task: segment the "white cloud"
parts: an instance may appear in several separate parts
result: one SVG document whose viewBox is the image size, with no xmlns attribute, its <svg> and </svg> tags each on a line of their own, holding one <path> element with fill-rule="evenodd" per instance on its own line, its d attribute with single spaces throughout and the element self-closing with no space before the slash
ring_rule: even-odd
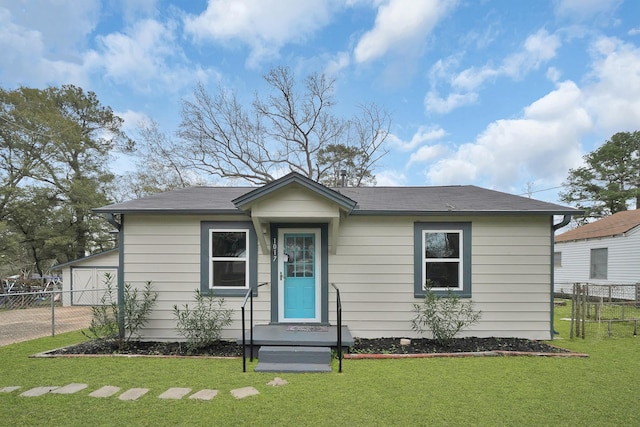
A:
<svg viewBox="0 0 640 427">
<path fill-rule="evenodd" d="M 223 43 L 237 41 L 250 46 L 251 52 L 248 61 L 249 65 L 255 66 L 262 60 L 276 56 L 283 45 L 292 42 L 301 42 L 329 22 L 335 0 L 326 0 L 307 2 L 296 0 L 238 0 L 231 2 L 224 0 L 209 0 L 206 11 L 197 16 L 189 15 L 184 20 L 185 31 L 199 41 L 212 40 Z"/>
<path fill-rule="evenodd" d="M 407 177 L 401 172 L 394 170 L 385 170 L 376 174 L 376 186 L 384 186 L 393 187 L 406 185 Z"/>
<path fill-rule="evenodd" d="M 12 2 L 0 8 L 0 79 L 3 85 L 17 85 L 44 86 L 50 84 L 71 83 L 79 85 L 86 84 L 88 79 L 84 72 L 80 55 L 77 51 L 77 46 L 82 46 L 84 36 L 95 26 L 95 3 L 87 2 L 75 7 L 75 2 L 65 2 L 55 5 L 44 2 L 31 3 L 27 7 L 20 2 Z M 55 13 L 53 9 L 63 9 L 59 19 L 50 19 Z"/>
<path fill-rule="evenodd" d="M 640 27 L 636 27 L 628 31 L 627 35 L 634 36 L 640 34 Z"/>
<path fill-rule="evenodd" d="M 441 156 L 448 151 L 447 146 L 440 144 L 434 145 L 426 145 L 421 147 L 415 152 L 411 154 L 407 166 L 409 166 L 415 163 L 424 163 L 429 162 Z"/>
<path fill-rule="evenodd" d="M 389 135 L 388 140 L 389 138 L 390 143 L 404 151 L 412 150 L 426 142 L 440 139 L 446 135 L 446 131 L 440 127 L 433 127 L 421 126 L 412 137 L 410 141 L 404 141 L 394 135 Z"/>
<path fill-rule="evenodd" d="M 132 135 L 138 131 L 140 126 L 145 123 L 150 123 L 152 120 L 146 113 L 137 111 L 127 110 L 123 112 L 114 112 L 117 116 L 123 119 L 124 121 L 122 128 L 125 133 Z"/>
<path fill-rule="evenodd" d="M 587 112 L 582 108 L 583 94 L 573 81 L 559 83 L 555 90 L 525 108 L 522 118 L 509 120 L 499 120 L 492 123 L 478 136 L 475 142 L 462 145 L 451 157 L 442 159 L 430 166 L 426 173 L 429 181 L 434 184 L 456 184 L 472 182 L 480 182 L 491 187 L 508 191 L 517 191 L 517 184 L 532 177 L 544 177 L 549 183 L 556 183 L 564 179 L 569 168 L 577 166 L 581 160 L 580 137 L 592 129 L 592 122 Z"/>
<path fill-rule="evenodd" d="M 426 111 L 444 114 L 462 106 L 472 104 L 477 102 L 478 94 L 474 92 L 462 93 L 451 93 L 445 98 L 440 97 L 433 89 L 426 94 L 424 102 Z"/>
<path fill-rule="evenodd" d="M 74 57 L 78 47 L 83 45 L 86 40 L 86 36 L 94 30 L 98 22 L 101 4 L 99 0 L 88 0 L 79 2 L 75 0 L 32 0 L 28 1 L 5 1 L 0 8 L 7 11 L 11 14 L 13 23 L 16 27 L 31 29 L 38 34 L 41 39 L 46 41 L 48 52 L 45 53 L 65 57 Z"/>
<path fill-rule="evenodd" d="M 374 60 L 393 50 L 401 50 L 422 42 L 438 23 L 457 2 L 450 0 L 437 1 L 433 0 L 416 1 L 412 0 L 388 0 L 379 7 L 374 28 L 363 35 L 355 48 L 354 55 L 357 63 L 362 63 Z"/>
<path fill-rule="evenodd" d="M 174 22 L 162 23 L 152 19 L 147 19 L 138 22 L 132 27 L 123 32 L 113 33 L 98 38 L 100 48 L 87 54 L 87 65 L 96 71 L 104 69 L 104 74 L 118 83 L 125 84 L 141 92 L 153 92 L 159 89 L 163 90 L 174 91 L 198 81 L 206 81 L 209 73 L 198 66 L 190 65 L 176 41 L 176 26 Z"/>
<path fill-rule="evenodd" d="M 556 0 L 555 10 L 557 15 L 561 17 L 565 17 L 575 21 L 582 21 L 602 13 L 607 13 L 613 11 L 621 4 L 622 0 Z"/>
<path fill-rule="evenodd" d="M 348 52 L 338 52 L 333 58 L 329 60 L 325 68 L 325 73 L 329 75 L 334 75 L 338 73 L 343 69 L 347 67 L 350 63 L 350 56 Z"/>
<path fill-rule="evenodd" d="M 477 67 L 470 67 L 456 74 L 452 70 L 458 66 L 460 59 L 457 55 L 436 62 L 431 68 L 429 74 L 431 88 L 425 96 L 424 103 L 427 112 L 443 114 L 448 113 L 459 107 L 476 103 L 479 97 L 478 90 L 488 80 L 506 77 L 516 80 L 523 78 L 527 73 L 537 69 L 554 57 L 561 44 L 557 35 L 549 34 L 545 29 L 541 29 L 527 37 L 520 50 L 505 57 L 499 65 L 495 66 L 488 64 Z M 440 82 L 451 87 L 451 92 L 442 97 L 437 89 Z M 559 73 L 548 72 L 548 77 L 553 80 L 554 75 L 559 79 Z"/>
<path fill-rule="evenodd" d="M 560 39 L 555 35 L 550 34 L 544 29 L 542 29 L 531 35 L 524 42 L 522 50 L 506 57 L 498 67 L 494 67 L 486 65 L 479 68 L 473 67 L 464 70 L 452 79 L 452 86 L 459 91 L 463 90 L 470 91 L 475 90 L 483 84 L 486 80 L 502 76 L 506 76 L 515 79 L 520 79 L 525 74 L 540 67 L 544 63 L 556 56 L 557 49 L 560 47 Z"/>
<path fill-rule="evenodd" d="M 594 60 L 590 77 L 594 81 L 585 88 L 587 96 L 586 106 L 596 119 L 598 127 L 607 133 L 613 133 L 621 131 L 636 131 L 640 122 L 640 48 L 613 38 L 599 38 L 591 49 Z"/>
</svg>

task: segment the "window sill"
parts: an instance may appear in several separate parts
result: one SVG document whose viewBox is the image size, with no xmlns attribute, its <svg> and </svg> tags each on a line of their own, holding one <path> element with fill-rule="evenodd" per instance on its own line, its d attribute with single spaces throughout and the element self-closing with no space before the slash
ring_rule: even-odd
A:
<svg viewBox="0 0 640 427">
<path fill-rule="evenodd" d="M 460 298 L 471 298 L 472 296 L 470 292 L 462 290 L 451 290 L 451 294 L 456 296 Z M 433 294 L 440 297 L 445 297 L 449 295 L 449 291 L 445 290 L 432 290 Z M 420 292 L 414 292 L 414 298 L 425 298 L 426 294 L 425 290 Z"/>
<path fill-rule="evenodd" d="M 248 288 L 236 289 L 213 288 L 215 289 L 208 289 L 206 292 L 207 296 L 212 294 L 217 297 L 243 297 L 247 294 Z M 258 295 L 257 289 L 254 289 L 253 292 L 254 297 Z"/>
</svg>

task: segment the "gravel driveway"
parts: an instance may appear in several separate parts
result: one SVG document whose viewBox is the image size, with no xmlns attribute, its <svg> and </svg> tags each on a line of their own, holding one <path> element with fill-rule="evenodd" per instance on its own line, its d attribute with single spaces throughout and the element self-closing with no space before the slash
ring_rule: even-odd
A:
<svg viewBox="0 0 640 427">
<path fill-rule="evenodd" d="M 40 308 L 33 308 L 9 310 L 0 311 L 0 346 L 26 341 L 41 337 L 52 335 L 52 311 L 50 307 L 44 307 Z M 90 307 L 82 306 L 73 306 L 69 307 L 55 307 L 54 315 L 55 321 L 55 334 L 86 328 L 90 325 L 92 315 Z"/>
</svg>

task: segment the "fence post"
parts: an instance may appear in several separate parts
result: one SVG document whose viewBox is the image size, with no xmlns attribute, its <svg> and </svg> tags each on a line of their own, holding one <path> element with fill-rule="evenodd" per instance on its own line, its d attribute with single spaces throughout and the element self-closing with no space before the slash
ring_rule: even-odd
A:
<svg viewBox="0 0 640 427">
<path fill-rule="evenodd" d="M 574 330 L 575 306 L 576 285 L 576 283 L 573 284 L 571 299 L 571 306 L 570 327 L 570 339 L 572 339 L 574 334 Z"/>
<path fill-rule="evenodd" d="M 55 336 L 55 300 L 53 292 L 55 292 L 52 290 L 50 294 L 51 306 L 51 331 L 52 329 L 51 336 Z"/>
<path fill-rule="evenodd" d="M 584 304 L 582 312 L 582 338 L 585 339 L 585 335 L 586 317 L 586 312 L 585 308 L 587 304 L 588 298 L 588 285 L 585 285 L 583 289 L 583 298 Z"/>
</svg>

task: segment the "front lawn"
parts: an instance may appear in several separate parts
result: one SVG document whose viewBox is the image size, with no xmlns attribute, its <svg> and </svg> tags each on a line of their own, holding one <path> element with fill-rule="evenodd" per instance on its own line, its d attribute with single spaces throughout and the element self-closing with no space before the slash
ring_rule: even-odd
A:
<svg viewBox="0 0 640 427">
<path fill-rule="evenodd" d="M 343 362 L 344 373 L 312 374 L 296 374 L 242 373 L 242 359 L 224 360 L 216 359 L 84 358 L 32 359 L 29 355 L 83 340 L 80 333 L 65 334 L 0 348 L 0 387 L 19 385 L 23 391 L 33 387 L 86 382 L 90 387 L 73 395 L 49 395 L 28 398 L 19 396 L 20 392 L 0 393 L 0 425 L 57 425 L 64 426 L 111 425 L 162 426 L 191 425 L 285 425 L 289 426 L 384 425 L 640 425 L 640 413 L 637 409 L 637 398 L 640 387 L 637 383 L 639 340 L 633 337 L 588 340 L 568 339 L 568 322 L 560 321 L 561 313 L 556 316 L 556 328 L 561 334 L 552 344 L 590 354 L 589 358 L 498 357 L 385 360 L 347 360 Z M 101 399 L 89 397 L 89 393 L 106 384 L 123 388 L 142 387 L 152 390 L 137 401 L 125 402 L 113 397 Z M 156 397 L 171 387 L 191 387 L 194 391 L 206 388 L 219 390 L 220 394 L 211 401 L 178 400 L 166 401 Z M 231 389 L 252 386 L 259 390 L 259 395 L 237 400 L 230 395 Z M 290 383 L 279 388 L 265 385 L 277 375 Z"/>
</svg>

